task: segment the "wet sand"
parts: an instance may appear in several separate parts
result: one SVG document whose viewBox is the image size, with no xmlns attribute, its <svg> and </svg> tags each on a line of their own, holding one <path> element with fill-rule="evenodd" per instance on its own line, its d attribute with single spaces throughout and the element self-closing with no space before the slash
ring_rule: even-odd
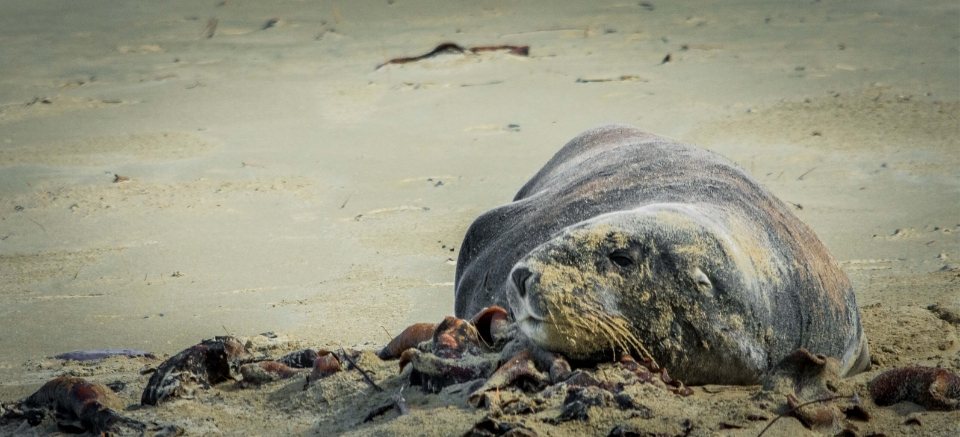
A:
<svg viewBox="0 0 960 437">
<path fill-rule="evenodd" d="M 213 335 L 280 332 L 308 345 L 343 345 L 374 349 L 411 322 L 438 320 L 452 312 L 454 272 L 458 246 L 473 217 L 508 200 L 566 141 L 587 128 L 610 122 L 625 123 L 713 150 L 733 159 L 784 201 L 819 234 L 852 279 L 879 370 L 912 363 L 960 368 L 960 330 L 926 309 L 934 303 L 960 312 L 960 69 L 958 8 L 950 2 L 602 2 L 325 2 L 179 1 L 156 3 L 8 1 L 0 22 L 0 112 L 0 400 L 7 402 L 28 394 L 53 374 L 78 371 L 99 380 L 134 376 L 148 362 L 115 360 L 92 366 L 65 365 L 48 357 L 68 350 L 125 347 L 169 355 Z M 390 59 L 420 55 L 447 41 L 467 46 L 528 45 L 529 57 L 500 52 L 443 54 L 424 61 L 377 66 Z M 290 430 L 296 433 L 351 429 L 356 423 L 330 416 L 313 403 Z M 465 432 L 482 412 L 459 409 L 439 419 L 437 434 Z M 208 432 L 239 433 L 246 426 L 215 419 Z M 278 385 L 271 402 L 293 411 L 302 401 L 286 401 Z M 359 433 L 410 431 L 382 424 Z M 948 424 L 955 413 L 922 413 Z M 163 411 L 173 417 L 190 404 L 185 401 Z M 397 419 L 397 426 L 419 426 L 416 417 Z M 948 435 L 952 430 L 926 426 L 922 431 Z M 889 434 L 918 431 L 904 424 Z M 257 395 L 237 391 L 238 403 Z"/>
</svg>

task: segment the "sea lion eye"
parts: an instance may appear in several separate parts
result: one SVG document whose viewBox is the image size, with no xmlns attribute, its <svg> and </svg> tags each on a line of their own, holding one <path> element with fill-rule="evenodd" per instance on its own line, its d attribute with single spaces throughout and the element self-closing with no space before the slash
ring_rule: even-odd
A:
<svg viewBox="0 0 960 437">
<path fill-rule="evenodd" d="M 623 250 L 616 250 L 609 255 L 609 259 L 618 266 L 624 268 L 632 267 L 635 263 L 633 259 L 627 251 Z"/>
</svg>

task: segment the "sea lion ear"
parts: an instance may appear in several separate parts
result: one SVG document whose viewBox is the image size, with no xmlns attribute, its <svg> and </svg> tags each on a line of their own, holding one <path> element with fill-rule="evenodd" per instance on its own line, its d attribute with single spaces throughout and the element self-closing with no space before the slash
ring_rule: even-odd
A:
<svg viewBox="0 0 960 437">
<path fill-rule="evenodd" d="M 712 289 L 713 287 L 712 283 L 705 273 L 699 268 L 694 268 L 691 275 L 695 283 L 700 287 L 704 289 Z"/>
</svg>

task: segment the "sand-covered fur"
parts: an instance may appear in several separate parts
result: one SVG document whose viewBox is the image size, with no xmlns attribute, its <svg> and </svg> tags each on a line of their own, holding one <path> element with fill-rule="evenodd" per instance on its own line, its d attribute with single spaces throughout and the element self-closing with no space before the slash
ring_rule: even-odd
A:
<svg viewBox="0 0 960 437">
<path fill-rule="evenodd" d="M 869 354 L 852 286 L 817 236 L 780 201 L 738 167 L 716 154 L 621 125 L 591 129 L 569 142 L 519 192 L 513 202 L 485 213 L 471 227 L 461 247 L 457 279 L 457 314 L 469 314 L 491 304 L 508 304 L 523 330 L 545 348 L 583 358 L 614 355 L 613 349 L 646 350 L 677 376 L 692 383 L 755 383 L 792 351 L 802 348 L 839 359 L 844 373 L 853 374 L 869 366 Z"/>
</svg>

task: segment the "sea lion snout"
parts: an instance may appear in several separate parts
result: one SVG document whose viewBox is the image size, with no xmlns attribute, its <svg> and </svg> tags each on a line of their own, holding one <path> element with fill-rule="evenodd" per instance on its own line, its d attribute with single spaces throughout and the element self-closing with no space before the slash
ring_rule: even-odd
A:
<svg viewBox="0 0 960 437">
<path fill-rule="evenodd" d="M 530 269 L 523 265 L 517 265 L 512 271 L 510 275 L 512 281 L 512 285 L 520 298 L 525 298 L 527 291 L 527 282 L 532 276 Z"/>
<path fill-rule="evenodd" d="M 524 263 L 519 263 L 510 271 L 508 289 L 508 306 L 515 320 L 521 324 L 542 323 L 548 316 L 547 309 L 541 297 L 535 290 L 539 275 Z"/>
</svg>

